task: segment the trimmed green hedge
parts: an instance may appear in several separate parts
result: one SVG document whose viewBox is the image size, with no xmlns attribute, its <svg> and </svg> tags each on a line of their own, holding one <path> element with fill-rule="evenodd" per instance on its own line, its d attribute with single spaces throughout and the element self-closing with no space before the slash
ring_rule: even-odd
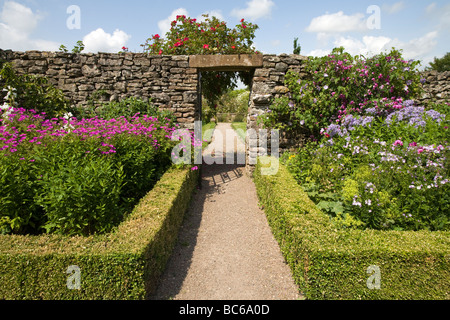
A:
<svg viewBox="0 0 450 320">
<path fill-rule="evenodd" d="M 320 211 L 281 163 L 277 175 L 261 175 L 262 166 L 260 159 L 253 174 L 259 199 L 264 208 L 274 235 L 278 242 L 284 256 L 292 271 L 295 281 L 299 288 L 308 299 L 393 299 L 397 300 L 410 299 L 424 300 L 429 299 L 450 299 L 450 232 L 408 231 L 390 231 L 335 229 L 328 216 Z M 367 282 L 374 272 L 367 272 L 368 266 L 378 266 L 380 270 L 380 289 L 369 289 Z"/>
<path fill-rule="evenodd" d="M 155 186 L 139 203 L 130 216 L 112 232 L 104 235 L 85 237 L 69 237 L 53 235 L 31 236 L 0 236 L 0 299 L 14 300 L 19 299 L 49 299 L 54 300 L 85 299 L 132 300 L 143 299 L 149 296 L 155 288 L 156 281 L 162 273 L 173 249 L 182 220 L 198 181 L 198 171 L 172 168 L 168 170 Z M 80 267 L 80 289 L 69 289 L 67 284 L 70 274 L 66 273 L 71 264 Z"/>
</svg>

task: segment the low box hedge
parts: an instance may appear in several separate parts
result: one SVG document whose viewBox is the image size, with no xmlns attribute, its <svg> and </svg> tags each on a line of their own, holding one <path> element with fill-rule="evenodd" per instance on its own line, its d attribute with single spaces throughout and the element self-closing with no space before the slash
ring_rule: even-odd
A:
<svg viewBox="0 0 450 320">
<path fill-rule="evenodd" d="M 70 237 L 54 235 L 26 236 L 6 235 L 0 236 L 0 299 L 14 300 L 19 299 L 33 300 L 38 299 L 60 300 L 83 299 L 89 300 L 98 299 L 131 300 L 144 299 L 150 295 L 155 287 L 156 281 L 163 271 L 174 246 L 178 231 L 198 181 L 198 171 L 170 168 L 151 191 L 141 200 L 130 215 L 114 231 L 107 234 L 87 237 Z M 75 274 L 67 273 L 69 266 L 79 266 L 80 289 L 74 289 L 67 280 Z"/>
<path fill-rule="evenodd" d="M 260 201 L 263 206 L 274 235 L 291 270 L 296 283 L 307 299 L 337 299 L 352 300 L 357 299 L 434 300 L 450 298 L 450 232 L 356 230 L 335 228 L 328 216 L 320 211 L 281 163 L 276 175 L 261 175 L 262 162 L 259 158 L 254 174 L 254 179 Z M 373 271 L 367 269 L 371 266 L 378 266 L 380 285 L 379 289 L 372 287 Z"/>
</svg>

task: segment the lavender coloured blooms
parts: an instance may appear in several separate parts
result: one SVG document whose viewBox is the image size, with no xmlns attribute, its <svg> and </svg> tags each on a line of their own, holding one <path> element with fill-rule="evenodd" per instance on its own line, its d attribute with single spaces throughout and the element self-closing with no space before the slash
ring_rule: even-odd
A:
<svg viewBox="0 0 450 320">
<path fill-rule="evenodd" d="M 414 125 L 416 128 L 425 126 L 426 122 L 425 120 L 427 116 L 438 123 L 445 119 L 445 115 L 441 114 L 435 110 L 431 110 L 425 111 L 425 107 L 419 107 L 411 105 L 390 114 L 386 119 L 386 123 L 391 124 L 394 118 L 397 122 L 404 121 L 408 121 L 409 125 Z"/>
</svg>

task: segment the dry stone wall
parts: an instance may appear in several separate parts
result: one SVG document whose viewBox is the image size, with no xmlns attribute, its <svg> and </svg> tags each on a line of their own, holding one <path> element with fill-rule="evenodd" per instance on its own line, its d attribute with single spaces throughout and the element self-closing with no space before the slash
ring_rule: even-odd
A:
<svg viewBox="0 0 450 320">
<path fill-rule="evenodd" d="M 289 90 L 284 84 L 286 73 L 290 70 L 297 72 L 303 77 L 307 77 L 304 66 L 307 57 L 299 55 L 266 55 L 263 56 L 263 64 L 261 68 L 256 68 L 254 74 L 249 103 L 249 110 L 247 122 L 247 127 L 254 130 L 250 130 L 247 139 L 247 163 L 255 163 L 257 156 L 263 154 L 271 154 L 270 145 L 270 132 L 267 137 L 267 148 L 262 144 L 258 143 L 258 134 L 254 134 L 261 128 L 256 119 L 265 112 L 266 112 L 274 99 L 285 95 L 289 95 Z M 279 147 L 281 151 L 288 148 L 298 143 L 294 142 L 292 137 L 281 135 Z"/>
<path fill-rule="evenodd" d="M 265 112 L 275 98 L 290 94 L 284 83 L 286 72 L 292 70 L 300 73 L 302 77 L 307 77 L 304 67 L 307 57 L 299 55 L 274 55 L 250 56 L 240 55 L 232 57 L 222 56 L 215 57 L 218 62 L 213 59 L 206 59 L 214 65 L 205 65 L 204 56 L 149 56 L 143 53 L 118 53 L 78 54 L 34 51 L 20 52 L 0 50 L 0 59 L 12 62 L 18 72 L 45 76 L 65 94 L 75 105 L 84 106 L 95 92 L 102 92 L 105 101 L 115 101 L 128 97 L 139 97 L 145 100 L 149 99 L 160 108 L 173 111 L 179 123 L 188 128 L 193 128 L 195 120 L 200 119 L 201 109 L 201 102 L 199 90 L 199 72 L 203 70 L 214 70 L 217 63 L 220 70 L 240 71 L 245 66 L 245 70 L 254 72 L 249 103 L 247 126 L 257 132 L 260 128 L 257 122 L 257 117 Z M 422 73 L 425 92 L 418 102 L 448 102 L 450 95 L 450 72 L 427 71 Z M 247 164 L 254 162 L 258 153 L 270 153 L 270 143 L 267 149 L 258 145 L 258 135 L 250 135 L 247 139 Z M 303 137 L 280 136 L 280 145 L 281 151 L 300 144 Z"/>
<path fill-rule="evenodd" d="M 418 99 L 419 102 L 423 102 L 427 101 L 430 102 L 443 103 L 450 102 L 450 71 L 441 72 L 433 71 L 424 71 L 421 75 L 425 81 L 423 85 L 424 91 L 425 91 L 421 98 Z"/>
</svg>

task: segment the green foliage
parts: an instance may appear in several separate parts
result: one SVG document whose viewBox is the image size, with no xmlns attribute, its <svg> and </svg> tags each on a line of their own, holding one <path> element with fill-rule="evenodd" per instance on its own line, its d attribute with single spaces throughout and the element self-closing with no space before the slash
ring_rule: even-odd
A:
<svg viewBox="0 0 450 320">
<path fill-rule="evenodd" d="M 435 70 L 439 72 L 450 71 L 450 52 L 448 52 L 441 58 L 439 58 L 435 57 L 433 62 L 430 62 L 430 67 L 428 67 L 428 70 Z"/>
<path fill-rule="evenodd" d="M 224 72 L 206 71 L 201 73 L 202 94 L 206 101 L 205 101 L 214 116 L 217 114 L 221 98 L 229 92 L 232 92 L 237 86 L 237 82 L 239 78 L 249 87 L 251 80 L 250 76 L 248 72 Z"/>
<path fill-rule="evenodd" d="M 449 232 L 356 230 L 359 222 L 343 215 L 334 220 L 319 210 L 293 178 L 285 166 L 281 163 L 277 175 L 261 175 L 262 161 L 258 161 L 254 175 L 254 179 L 258 197 L 264 209 L 273 233 L 279 244 L 283 255 L 291 269 L 295 282 L 307 299 L 378 300 L 406 300 L 448 299 L 450 273 L 449 259 L 450 251 Z M 367 284 L 370 275 L 366 271 L 372 264 L 380 267 L 381 285 L 380 289 L 368 289 Z"/>
<path fill-rule="evenodd" d="M 64 45 L 60 45 L 59 50 L 60 51 L 66 53 L 68 53 L 68 50 L 66 46 Z"/>
<path fill-rule="evenodd" d="M 238 90 L 230 90 L 221 96 L 218 105 L 218 113 L 231 113 L 240 114 L 246 116 L 248 112 L 248 108 L 249 98 L 250 91 L 246 89 L 242 89 Z M 236 121 L 239 122 L 241 121 Z"/>
<path fill-rule="evenodd" d="M 161 120 L 169 119 L 173 122 L 176 120 L 172 112 L 161 110 L 152 103 L 151 99 L 145 101 L 139 98 L 131 97 L 126 98 L 119 101 L 103 102 L 99 102 L 99 98 L 105 93 L 101 91 L 97 91 L 92 94 L 87 106 L 79 107 L 75 112 L 77 117 L 83 118 L 94 117 L 96 116 L 103 119 L 112 119 L 122 117 L 129 119 L 136 115 L 145 115 L 155 117 Z"/>
<path fill-rule="evenodd" d="M 198 181 L 198 171 L 193 171 L 189 168 L 168 170 L 154 188 L 142 198 L 129 217 L 109 234 L 86 237 L 71 237 L 59 235 L 21 236 L 0 236 L 0 283 L 0 299 L 15 300 L 137 300 L 149 298 L 156 288 L 157 282 L 173 249 L 178 231 Z M 70 265 L 80 266 L 81 274 L 81 290 L 71 290 L 67 289 L 67 270 Z"/>
<path fill-rule="evenodd" d="M 394 99 L 412 99 L 421 93 L 420 75 L 417 71 L 418 61 L 404 61 L 400 51 L 393 49 L 388 53 L 384 53 L 368 58 L 361 56 L 350 56 L 342 47 L 334 49 L 330 55 L 318 58 L 309 57 L 306 66 L 306 71 L 310 76 L 306 79 L 301 79 L 298 73 L 290 71 L 286 74 L 285 82 L 290 91 L 290 99 L 284 98 L 276 99 L 268 112 L 260 117 L 265 126 L 282 129 L 295 133 L 303 133 L 307 131 L 308 135 L 318 136 L 320 129 L 325 127 L 332 123 L 340 123 L 345 115 L 364 113 L 365 109 L 378 106 L 384 98 L 390 102 Z M 392 108 L 392 104 L 385 102 L 383 108 Z"/>
<path fill-rule="evenodd" d="M 171 24 L 171 28 L 164 38 L 157 34 L 148 39 L 143 46 L 145 52 L 155 55 L 190 55 L 227 54 L 250 54 L 259 53 L 253 46 L 253 41 L 258 26 L 242 19 L 240 23 L 233 29 L 228 28 L 227 23 L 213 16 L 204 15 L 204 20 L 201 22 L 183 15 L 176 18 Z M 202 92 L 211 110 L 215 115 L 216 106 L 220 97 L 228 91 L 235 89 L 238 77 L 248 86 L 251 82 L 251 75 L 247 72 L 220 72 L 206 71 L 202 73 Z"/>
<path fill-rule="evenodd" d="M 340 219 L 331 205 L 341 203 L 343 208 L 342 212 L 361 222 L 358 227 L 378 229 L 411 230 L 450 230 L 450 215 L 449 179 L 450 168 L 448 160 L 450 135 L 448 128 L 450 126 L 448 114 L 440 114 L 435 110 L 414 106 L 408 100 L 405 106 L 386 117 L 363 116 L 359 117 L 347 116 L 345 121 L 341 126 L 333 124 L 323 130 L 323 139 L 318 143 L 309 143 L 295 155 L 284 154 L 284 159 L 294 176 L 305 189 L 311 199 L 333 218 Z M 437 109 L 445 111 L 448 107 L 435 105 Z M 324 200 L 329 202 L 320 204 Z"/>
<path fill-rule="evenodd" d="M 126 181 L 123 166 L 114 161 L 114 159 L 105 157 L 101 158 L 88 154 L 80 157 L 81 153 L 77 150 L 80 145 L 68 144 L 61 142 L 45 150 L 45 154 L 36 157 L 40 163 L 38 170 L 41 174 L 38 183 L 39 193 L 35 195 L 34 202 L 44 210 L 47 220 L 43 227 L 47 233 L 58 233 L 68 235 L 101 233 L 108 232 L 122 220 L 123 214 L 119 207 L 120 199 Z"/>
<path fill-rule="evenodd" d="M 77 41 L 77 43 L 72 50 L 72 53 L 76 54 L 80 54 L 83 50 L 84 52 L 85 47 L 84 43 L 81 41 Z M 65 45 L 61 45 L 59 48 L 60 51 L 66 53 L 68 53 L 68 50 L 66 46 Z"/>
<path fill-rule="evenodd" d="M 47 119 L 42 115 L 21 109 L 11 109 L 4 113 L 0 109 L 0 118 L 2 122 L 0 129 L 0 171 L 1 175 L 0 196 L 0 233 L 23 234 L 47 232 L 82 235 L 107 232 L 116 225 L 129 213 L 140 198 L 153 187 L 172 163 L 170 153 L 175 143 L 170 140 L 170 132 L 175 129 L 168 118 L 159 119 L 151 116 L 134 116 L 128 119 L 121 117 L 106 120 L 97 118 L 79 120 L 62 118 Z"/>
<path fill-rule="evenodd" d="M 210 18 L 208 15 L 203 15 L 203 21 L 200 21 L 184 16 L 177 16 L 176 20 L 172 21 L 170 31 L 166 33 L 165 38 L 161 38 L 158 34 L 154 35 L 143 44 L 144 51 L 150 54 L 163 55 L 188 55 L 211 54 L 250 54 L 256 52 L 253 46 L 253 40 L 258 26 L 242 19 L 240 24 L 232 29 L 228 28 L 226 22 L 220 20 L 214 16 Z"/>
<path fill-rule="evenodd" d="M 38 177 L 34 168 L 23 161 L 19 161 L 13 157 L 4 157 L 0 163 L 0 213 L 0 234 L 7 234 L 12 233 L 19 234 L 23 234 L 35 232 L 35 228 L 41 225 L 45 222 L 43 210 L 33 200 L 37 193 L 37 187 Z"/>
<path fill-rule="evenodd" d="M 294 48 L 293 53 L 294 54 L 300 55 L 301 51 L 301 47 L 298 42 L 298 38 L 295 38 L 294 41 L 294 45 L 293 43 Z"/>
<path fill-rule="evenodd" d="M 44 112 L 50 117 L 56 117 L 61 116 L 68 112 L 73 111 L 69 101 L 65 97 L 61 90 L 55 87 L 49 83 L 47 78 L 39 76 L 29 75 L 18 75 L 13 69 L 11 63 L 4 63 L 0 65 L 0 87 L 2 90 L 0 94 L 4 99 L 6 95 L 10 96 L 7 102 L 11 107 L 18 107 L 37 110 L 40 112 Z M 7 92 L 13 92 L 8 95 Z"/>
</svg>

